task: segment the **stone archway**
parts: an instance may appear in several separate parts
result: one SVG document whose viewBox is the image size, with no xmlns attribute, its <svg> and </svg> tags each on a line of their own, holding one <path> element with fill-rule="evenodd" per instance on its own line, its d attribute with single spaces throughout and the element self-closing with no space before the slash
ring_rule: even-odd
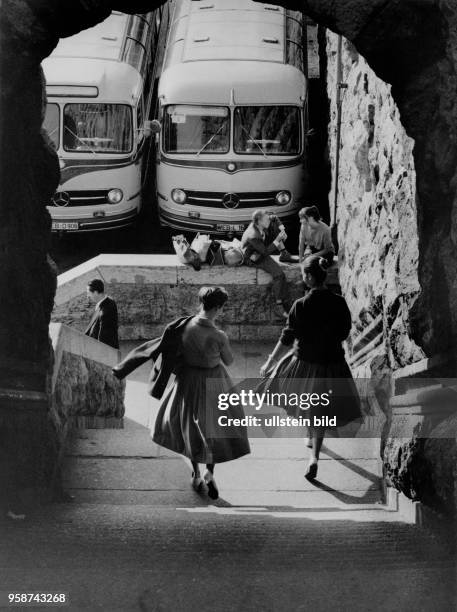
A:
<svg viewBox="0 0 457 612">
<path fill-rule="evenodd" d="M 41 132 L 43 85 L 40 63 L 52 51 L 60 37 L 70 35 L 100 22 L 114 9 L 131 13 L 148 11 L 164 3 L 160 0 L 127 1 L 77 0 L 63 4 L 54 0 L 3 0 L 0 14 L 1 40 L 1 119 L 0 250 L 2 261 L 0 272 L 0 387 L 27 390 L 44 394 L 51 353 L 47 336 L 55 286 L 55 274 L 47 258 L 50 236 L 50 221 L 45 205 L 58 182 L 58 166 L 56 156 Z M 414 306 L 412 336 L 428 356 L 453 347 L 457 333 L 457 284 L 451 263 L 455 257 L 457 236 L 457 207 L 455 203 L 457 148 L 457 110 L 454 101 L 457 35 L 453 26 L 457 19 L 457 9 L 450 0 L 355 0 L 345 2 L 327 0 L 285 0 L 273 2 L 294 9 L 304 10 L 316 21 L 343 35 L 354 44 L 381 78 L 390 83 L 406 129 L 415 142 L 414 154 L 418 179 L 419 275 L 422 292 Z M 19 400 L 4 399 L 4 405 L 12 410 Z M 24 396 L 18 403 L 27 404 L 29 400 Z M 12 423 L 11 412 L 6 420 Z"/>
</svg>

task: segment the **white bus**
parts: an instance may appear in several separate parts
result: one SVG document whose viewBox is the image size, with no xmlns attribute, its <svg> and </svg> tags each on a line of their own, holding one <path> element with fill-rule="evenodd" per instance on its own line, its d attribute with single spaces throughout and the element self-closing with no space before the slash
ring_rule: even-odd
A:
<svg viewBox="0 0 457 612">
<path fill-rule="evenodd" d="M 52 218 L 52 230 L 59 232 L 86 232 L 124 227 L 133 223 L 142 208 L 142 183 L 149 150 L 148 130 L 152 104 L 157 95 L 154 86 L 156 47 L 161 45 L 160 34 L 167 30 L 167 24 L 161 24 L 169 8 L 166 4 L 163 9 L 143 15 L 128 15 L 115 11 L 103 23 L 69 38 L 61 40 L 52 55 L 43 62 L 48 102 L 44 125 L 58 153 L 61 171 L 60 185 L 48 208 Z"/>
<path fill-rule="evenodd" d="M 234 235 L 241 233 L 249 222 L 253 211 L 260 208 L 274 212 L 286 223 L 292 220 L 297 224 L 297 210 L 303 205 L 306 191 L 306 150 L 305 133 L 307 128 L 306 21 L 302 13 L 248 0 L 176 0 L 171 3 L 171 23 L 158 92 L 161 129 L 156 160 L 157 195 L 161 224 L 182 230 Z"/>
</svg>

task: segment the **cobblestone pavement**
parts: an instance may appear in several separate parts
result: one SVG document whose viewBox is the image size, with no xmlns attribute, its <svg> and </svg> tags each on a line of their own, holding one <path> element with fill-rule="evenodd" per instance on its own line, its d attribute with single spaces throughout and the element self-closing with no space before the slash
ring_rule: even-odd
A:
<svg viewBox="0 0 457 612">
<path fill-rule="evenodd" d="M 379 440 L 328 440 L 319 470 L 319 480 L 315 486 L 303 480 L 306 453 L 302 439 L 253 439 L 251 456 L 216 468 L 221 497 L 215 504 L 204 494 L 199 496 L 189 488 L 190 469 L 182 459 L 151 444 L 147 424 L 149 413 L 157 408 L 145 396 L 144 369 L 129 381 L 125 430 L 80 431 L 68 451 L 65 483 L 75 496 L 74 503 L 41 506 L 22 524 L 1 523 L 0 591 L 62 591 L 70 594 L 70 610 L 198 612 L 239 611 L 413 611 L 450 611 L 456 609 L 456 574 L 453 553 L 454 535 L 431 532 L 403 522 L 383 505 L 378 454 Z M 255 371 L 264 356 L 261 349 L 257 355 L 239 346 L 236 375 Z"/>
</svg>

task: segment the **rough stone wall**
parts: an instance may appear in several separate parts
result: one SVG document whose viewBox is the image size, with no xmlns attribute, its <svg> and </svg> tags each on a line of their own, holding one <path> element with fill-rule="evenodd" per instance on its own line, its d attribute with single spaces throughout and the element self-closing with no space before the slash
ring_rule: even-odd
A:
<svg viewBox="0 0 457 612">
<path fill-rule="evenodd" d="M 344 36 L 353 43 L 379 77 L 392 86 L 392 93 L 401 115 L 402 122 L 408 134 L 415 141 L 414 156 L 417 179 L 417 216 L 419 247 L 419 260 L 418 273 L 421 290 L 410 314 L 411 336 L 428 356 L 455 349 L 457 341 L 457 285 L 454 262 L 457 254 L 457 198 L 457 108 L 455 97 L 457 42 L 457 4 L 452 0 L 354 0 L 344 2 L 330 0 L 273 0 L 273 4 L 279 4 L 295 10 L 302 10 L 319 23 Z"/>
<path fill-rule="evenodd" d="M 335 213 L 338 105 L 341 99 L 341 135 L 336 216 L 338 228 L 340 283 L 353 315 L 355 325 L 351 334 L 352 346 L 371 323 L 381 315 L 384 334 L 382 343 L 377 347 L 375 353 L 383 357 L 384 367 L 392 371 L 420 359 L 425 355 L 410 336 L 409 312 L 420 291 L 418 274 L 419 256 L 416 199 L 416 178 L 413 154 L 414 141 L 405 133 L 398 108 L 393 99 L 390 86 L 376 76 L 365 60 L 347 40 L 343 40 L 341 59 L 341 82 L 347 88 L 338 87 L 338 35 L 329 32 L 327 38 L 328 72 L 327 82 L 331 109 L 329 132 L 330 157 L 332 165 L 332 189 L 330 196 L 332 221 Z"/>
<path fill-rule="evenodd" d="M 124 385 L 113 377 L 110 367 L 92 360 L 80 355 L 74 355 L 68 352 L 64 352 L 59 366 L 59 370 L 52 396 L 52 410 L 57 420 L 65 422 L 72 417 L 84 417 L 88 416 L 121 419 L 124 415 Z"/>
<path fill-rule="evenodd" d="M 175 256 L 157 256 L 150 258 L 150 265 L 135 265 L 135 256 L 116 256 L 116 264 L 109 263 L 110 257 L 101 255 L 91 262 L 86 262 L 80 272 L 77 268 L 61 276 L 55 300 L 56 306 L 52 314 L 52 320 L 82 331 L 87 327 L 94 307 L 89 305 L 85 293 L 87 282 L 92 278 L 102 278 L 108 294 L 116 300 L 119 314 L 119 333 L 122 340 L 148 339 L 161 335 L 165 326 L 176 318 L 194 313 L 199 309 L 198 292 L 203 285 L 221 285 L 226 288 L 229 298 L 219 322 L 232 341 L 276 341 L 285 320 L 276 320 L 273 311 L 275 302 L 271 285 L 271 276 L 260 270 L 248 267 L 204 266 L 201 271 L 194 271 L 191 267 L 180 264 Z M 291 300 L 304 295 L 299 265 L 282 264 L 288 283 Z M 329 285 L 338 292 L 336 266 L 329 270 L 328 279 Z"/>
<path fill-rule="evenodd" d="M 163 3 L 159 0 L 119 2 L 104 0 L 3 0 L 0 4 L 0 349 L 0 484 L 2 490 L 36 485 L 39 480 L 49 481 L 49 466 L 54 462 L 58 448 L 50 428 L 46 405 L 36 409 L 35 393 L 47 393 L 47 383 L 53 357 L 48 335 L 48 329 L 56 286 L 55 268 L 48 257 L 51 235 L 50 219 L 46 206 L 59 182 L 59 166 L 57 156 L 41 128 L 44 116 L 44 83 L 41 63 L 54 49 L 60 37 L 68 36 L 102 21 L 115 9 L 131 12 L 151 10 Z M 13 399 L 8 390 L 21 391 Z M 3 497 L 15 497 L 12 492 Z"/>
</svg>

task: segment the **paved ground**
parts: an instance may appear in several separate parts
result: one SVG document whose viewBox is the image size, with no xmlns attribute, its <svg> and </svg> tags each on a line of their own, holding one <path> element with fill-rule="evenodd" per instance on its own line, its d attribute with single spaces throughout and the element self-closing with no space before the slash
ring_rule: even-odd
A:
<svg viewBox="0 0 457 612">
<path fill-rule="evenodd" d="M 75 503 L 43 506 L 24 525 L 1 525 L 0 590 L 64 591 L 70 594 L 72 610 L 197 612 L 240 611 L 410 611 L 450 611 L 456 609 L 455 568 L 450 545 L 452 541 L 404 523 L 383 505 L 377 440 L 328 440 L 319 470 L 319 480 L 314 486 L 303 479 L 306 452 L 301 439 L 253 439 L 251 456 L 217 467 L 217 477 L 222 497 L 215 503 L 189 488 L 189 467 L 183 459 L 151 444 L 147 423 L 158 407 L 145 397 L 144 368 L 129 380 L 125 430 L 80 431 L 67 457 L 66 485 L 75 494 Z M 268 348 L 237 347 L 236 377 L 256 372 Z"/>
</svg>

